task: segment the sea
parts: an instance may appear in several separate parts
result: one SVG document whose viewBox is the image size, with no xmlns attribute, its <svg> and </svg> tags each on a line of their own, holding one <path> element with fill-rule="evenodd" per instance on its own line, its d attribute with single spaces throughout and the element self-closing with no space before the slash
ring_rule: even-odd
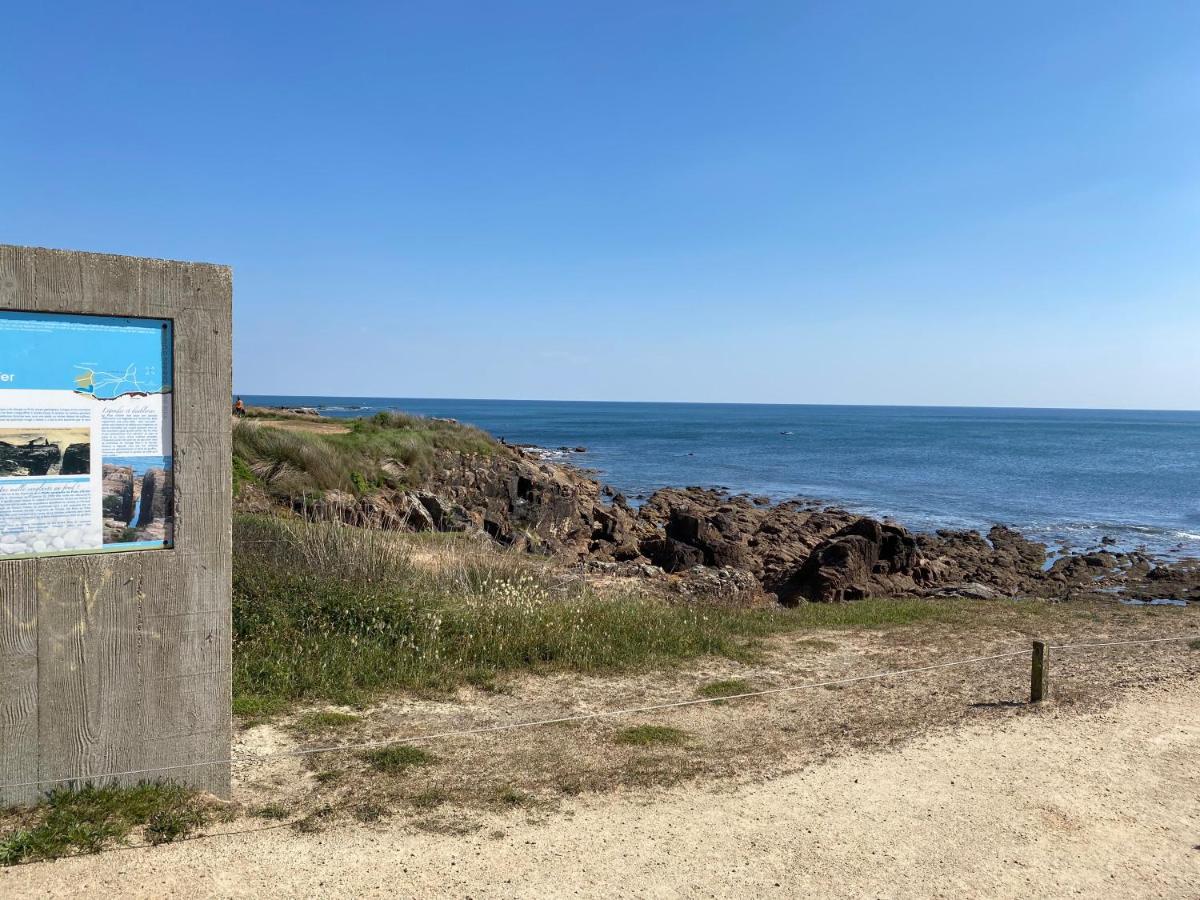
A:
<svg viewBox="0 0 1200 900">
<path fill-rule="evenodd" d="M 313 408 L 330 417 L 351 417 L 391 411 L 450 418 L 477 426 L 510 442 L 542 447 L 546 457 L 589 469 L 635 504 L 663 486 L 707 486 L 779 500 L 803 498 L 895 520 L 914 530 L 980 529 L 1004 523 L 1056 549 L 1084 550 L 1111 539 L 1119 549 L 1144 549 L 1159 557 L 1200 556 L 1200 412 L 920 407 L 539 401 L 242 395 L 248 404 Z"/>
</svg>

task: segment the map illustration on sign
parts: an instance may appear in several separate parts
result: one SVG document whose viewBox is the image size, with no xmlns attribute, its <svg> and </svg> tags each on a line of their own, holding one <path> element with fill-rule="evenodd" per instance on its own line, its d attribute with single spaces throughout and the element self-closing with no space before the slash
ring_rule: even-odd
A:
<svg viewBox="0 0 1200 900">
<path fill-rule="evenodd" d="M 0 311 L 0 558 L 166 548 L 173 545 L 172 412 L 172 324 L 169 320 Z"/>
</svg>

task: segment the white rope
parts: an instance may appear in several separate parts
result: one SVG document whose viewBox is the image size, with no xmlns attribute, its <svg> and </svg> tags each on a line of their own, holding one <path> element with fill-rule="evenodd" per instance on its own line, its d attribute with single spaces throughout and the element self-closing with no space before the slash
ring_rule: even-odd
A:
<svg viewBox="0 0 1200 900">
<path fill-rule="evenodd" d="M 1065 649 L 1074 649 L 1097 648 L 1142 644 L 1150 644 L 1186 640 L 1200 640 L 1200 635 L 1192 636 L 1136 640 L 1119 641 L 1098 643 L 1066 644 L 1062 645 L 1050 645 L 1048 649 L 1060 650 Z"/>
<path fill-rule="evenodd" d="M 1025 655 L 1030 651 L 1024 650 L 957 660 L 920 667 L 741 693 L 722 697 L 700 698 L 522 722 L 449 731 L 384 740 L 254 755 L 244 759 L 228 758 L 203 762 L 94 774 L 0 785 L 0 788 L 21 788 L 149 774 L 234 764 L 257 763 L 274 759 L 302 757 L 317 754 L 381 748 L 401 744 L 421 743 L 448 738 L 511 731 L 522 729 L 623 716 L 695 705 L 708 704 L 907 675 L 933 670 Z"/>
<path fill-rule="evenodd" d="M 232 757 L 211 761 L 96 774 L 90 774 L 20 783 L 0 784 L 0 788 L 22 788 L 152 774 L 208 767 L 256 763 L 277 759 L 306 757 L 319 754 L 374 749 L 403 744 L 422 743 L 456 737 L 462 737 L 618 717 L 692 706 L 744 699 L 909 675 L 941 669 L 1026 655 L 1030 650 L 1022 649 L 1003 653 L 955 660 L 918 667 L 740 693 L 721 697 L 699 698 L 514 723 L 455 730 L 384 740 L 254 755 L 240 759 Z M 1052 645 L 1048 649 L 1064 650 L 1158 643 L 1198 639 L 1191 636 L 1096 643 Z"/>
</svg>

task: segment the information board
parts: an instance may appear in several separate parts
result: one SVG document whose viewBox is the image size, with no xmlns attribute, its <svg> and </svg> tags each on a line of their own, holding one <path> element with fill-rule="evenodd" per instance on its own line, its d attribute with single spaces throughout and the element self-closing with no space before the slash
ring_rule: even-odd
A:
<svg viewBox="0 0 1200 900">
<path fill-rule="evenodd" d="M 170 320 L 0 311 L 0 558 L 167 548 L 173 544 L 172 411 L 173 340 Z"/>
</svg>

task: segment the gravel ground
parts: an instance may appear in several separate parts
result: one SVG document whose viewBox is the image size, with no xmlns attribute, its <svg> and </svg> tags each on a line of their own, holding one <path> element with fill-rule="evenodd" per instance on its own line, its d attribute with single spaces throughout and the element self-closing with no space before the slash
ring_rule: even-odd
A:
<svg viewBox="0 0 1200 900">
<path fill-rule="evenodd" d="M 1200 683 L 1184 678 L 1161 680 L 1096 711 L 1049 703 L 1028 715 L 961 724 L 885 749 L 863 749 L 756 783 L 694 782 L 668 789 L 591 794 L 565 801 L 548 814 L 494 813 L 468 834 L 431 833 L 398 820 L 373 825 L 345 824 L 307 835 L 287 827 L 216 836 L 152 849 L 132 849 L 0 871 L 2 896 L 261 897 L 265 896 L 630 897 L 1138 897 L 1195 898 L 1200 891 Z"/>
</svg>

